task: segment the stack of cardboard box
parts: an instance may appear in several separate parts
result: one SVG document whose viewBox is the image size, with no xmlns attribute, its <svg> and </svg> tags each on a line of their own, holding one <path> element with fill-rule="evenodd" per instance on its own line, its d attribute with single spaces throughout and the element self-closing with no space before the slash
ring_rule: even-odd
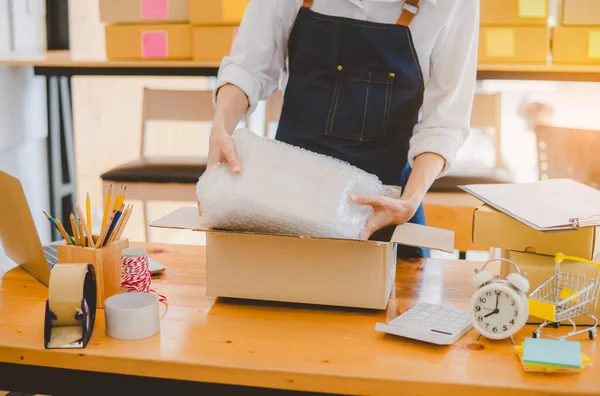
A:
<svg viewBox="0 0 600 396">
<path fill-rule="evenodd" d="M 99 0 L 101 21 L 107 24 L 105 28 L 106 42 L 106 55 L 109 60 L 154 60 L 158 59 L 183 60 L 192 59 L 192 42 L 191 27 L 189 23 L 189 0 Z"/>
<path fill-rule="evenodd" d="M 550 52 L 550 31 L 548 26 L 549 16 L 549 0 L 481 0 L 480 20 L 479 63 L 512 63 L 547 64 Z"/>
<path fill-rule="evenodd" d="M 222 58 L 230 53 L 231 47 L 236 35 L 248 2 L 248 0 L 190 0 L 190 6 L 189 11 L 193 37 L 193 56 L 194 60 L 207 62 L 220 62 Z"/>
<path fill-rule="evenodd" d="M 600 64 L 600 1 L 596 0 L 563 0 L 558 15 L 558 26 L 554 28 L 553 37 L 553 62 L 561 64 Z"/>
<path fill-rule="evenodd" d="M 526 273 L 531 286 L 530 293 L 555 273 L 555 262 L 554 258 L 557 253 L 588 259 L 592 259 L 600 253 L 600 239 L 597 235 L 600 229 L 592 227 L 574 229 L 567 231 L 558 231 L 544 232 L 538 231 L 503 213 L 487 205 L 483 205 L 475 210 L 473 221 L 473 240 L 476 244 L 504 249 L 503 256 L 517 263 L 521 271 Z M 561 270 L 568 270 L 583 273 L 588 277 L 595 278 L 598 274 L 598 268 L 587 264 L 566 261 L 561 266 Z M 501 265 L 501 272 L 504 277 L 515 270 L 510 264 L 506 263 Z M 574 321 L 578 324 L 593 324 L 589 317 L 579 317 Z M 539 318 L 530 317 L 530 323 L 541 323 Z M 596 315 L 600 318 L 600 305 L 596 310 Z"/>
</svg>

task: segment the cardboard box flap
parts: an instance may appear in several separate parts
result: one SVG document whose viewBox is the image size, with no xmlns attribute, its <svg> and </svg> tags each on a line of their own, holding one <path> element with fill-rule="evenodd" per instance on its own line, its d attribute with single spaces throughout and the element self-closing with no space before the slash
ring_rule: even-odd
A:
<svg viewBox="0 0 600 396">
<path fill-rule="evenodd" d="M 455 249 L 454 244 L 454 232 L 442 229 L 436 228 L 410 223 L 406 223 L 397 226 L 391 239 L 391 241 L 402 245 L 434 249 L 443 251 L 453 253 Z"/>
<path fill-rule="evenodd" d="M 454 232 L 410 223 L 397 226 L 390 242 L 410 246 L 434 249 L 449 252 L 454 252 Z M 197 207 L 181 207 L 173 212 L 151 223 L 150 226 L 156 228 L 183 229 L 195 231 L 214 232 L 240 233 L 245 234 L 262 234 L 257 232 L 224 230 L 220 229 L 209 229 L 202 226 L 198 212 Z M 359 243 L 383 243 L 375 241 L 355 241 Z M 281 234 L 264 234 L 262 235 L 285 236 L 297 236 Z M 334 238 L 321 238 L 324 239 L 336 239 Z"/>
</svg>

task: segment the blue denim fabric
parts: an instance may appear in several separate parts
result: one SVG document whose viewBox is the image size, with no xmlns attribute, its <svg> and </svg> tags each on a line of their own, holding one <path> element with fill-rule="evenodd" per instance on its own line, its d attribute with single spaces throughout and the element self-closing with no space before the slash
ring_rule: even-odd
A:
<svg viewBox="0 0 600 396">
<path fill-rule="evenodd" d="M 409 28 L 401 25 L 377 23 L 324 15 L 302 7 L 299 12 L 289 39 L 289 77 L 276 139 L 303 148 L 340 159 L 378 176 L 384 184 L 405 186 L 411 170 L 407 161 L 410 140 L 422 105 L 424 88 L 421 71 Z M 422 249 L 398 247 L 400 257 L 424 257 L 429 253 Z M 425 224 L 422 205 L 411 222 Z"/>
</svg>

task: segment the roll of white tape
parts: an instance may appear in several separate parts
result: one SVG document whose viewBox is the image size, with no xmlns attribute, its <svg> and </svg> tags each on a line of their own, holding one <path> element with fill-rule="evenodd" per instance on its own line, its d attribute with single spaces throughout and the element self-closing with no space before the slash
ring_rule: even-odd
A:
<svg viewBox="0 0 600 396">
<path fill-rule="evenodd" d="M 159 302 L 156 295 L 148 293 L 122 293 L 111 297 L 105 300 L 105 314 L 107 335 L 110 337 L 123 340 L 136 340 L 150 337 L 160 332 Z"/>
</svg>

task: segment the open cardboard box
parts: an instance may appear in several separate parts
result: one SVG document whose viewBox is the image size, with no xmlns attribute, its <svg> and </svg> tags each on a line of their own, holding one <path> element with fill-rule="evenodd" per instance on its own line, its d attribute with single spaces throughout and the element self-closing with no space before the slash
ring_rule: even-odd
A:
<svg viewBox="0 0 600 396">
<path fill-rule="evenodd" d="M 507 250 L 541 254 L 554 257 L 556 253 L 560 252 L 564 254 L 588 259 L 592 259 L 600 253 L 600 240 L 597 236 L 598 227 L 590 227 L 561 231 L 538 231 L 526 225 L 496 209 L 484 204 L 474 211 L 473 222 L 473 242 L 481 245 L 499 248 Z"/>
<path fill-rule="evenodd" d="M 337 306 L 373 309 L 386 309 L 396 276 L 396 244 L 427 248 L 450 252 L 454 252 L 454 232 L 408 223 L 398 226 L 389 242 L 318 238 L 206 229 L 201 227 L 197 207 L 183 207 L 152 223 L 150 227 L 206 231 L 206 291 L 209 296 Z"/>
</svg>

